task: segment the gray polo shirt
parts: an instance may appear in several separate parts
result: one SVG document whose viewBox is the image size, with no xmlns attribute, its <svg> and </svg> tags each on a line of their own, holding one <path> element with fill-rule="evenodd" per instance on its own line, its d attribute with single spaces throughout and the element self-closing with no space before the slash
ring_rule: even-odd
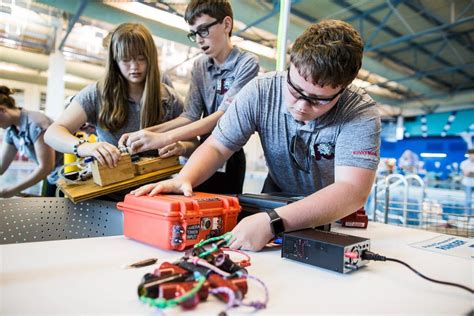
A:
<svg viewBox="0 0 474 316">
<path fill-rule="evenodd" d="M 219 110 L 226 111 L 233 98 L 242 88 L 246 84 L 252 79 L 257 76 L 259 69 L 258 60 L 256 56 L 250 53 L 242 51 L 234 47 L 224 63 L 221 65 L 216 65 L 211 57 L 203 56 L 195 61 L 193 66 L 190 85 L 185 103 L 185 111 L 180 115 L 193 121 L 197 121 L 203 116 L 205 117 Z"/>
<path fill-rule="evenodd" d="M 135 102 L 131 99 L 128 100 L 129 104 L 126 121 L 123 127 L 116 131 L 109 131 L 97 125 L 98 115 L 101 105 L 100 91 L 97 82 L 86 87 L 82 90 L 74 97 L 74 101 L 78 102 L 84 110 L 87 116 L 87 122 L 95 125 L 99 141 L 104 141 L 112 144 L 116 146 L 118 145 L 118 141 L 123 134 L 140 130 L 140 104 Z M 165 112 L 163 119 L 163 122 L 155 122 L 158 124 L 168 121 L 177 117 L 183 112 L 183 102 L 177 94 L 174 89 L 169 87 L 164 84 L 161 84 L 161 90 L 163 105 Z"/>
<path fill-rule="evenodd" d="M 259 134 L 271 178 L 283 191 L 307 195 L 334 183 L 335 166 L 352 166 L 376 170 L 379 160 L 380 134 L 380 117 L 374 102 L 364 90 L 351 85 L 342 94 L 336 106 L 323 116 L 306 124 L 296 121 L 289 112 L 284 102 L 283 93 L 287 93 L 286 86 L 286 72 L 272 72 L 256 78 L 244 87 L 218 123 L 212 134 L 219 141 L 232 151 L 238 151 L 256 130 Z M 310 173 L 305 173 L 297 168 L 290 153 L 290 143 L 294 135 L 298 135 L 306 146 Z"/>
<path fill-rule="evenodd" d="M 34 145 L 42 133 L 52 124 L 52 120 L 41 112 L 31 111 L 21 108 L 20 117 L 19 129 L 14 126 L 8 127 L 4 135 L 4 141 L 10 145 L 15 146 L 21 155 L 25 156 L 37 163 L 38 161 Z M 55 167 L 61 166 L 63 162 L 63 154 L 56 152 L 55 161 Z M 47 177 L 49 183 L 53 184 L 57 181 L 57 177 L 54 169 Z"/>
</svg>

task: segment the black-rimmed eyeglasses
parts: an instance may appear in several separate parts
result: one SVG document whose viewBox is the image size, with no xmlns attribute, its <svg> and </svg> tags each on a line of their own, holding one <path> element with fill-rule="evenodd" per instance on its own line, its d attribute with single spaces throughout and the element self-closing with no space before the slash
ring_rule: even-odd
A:
<svg viewBox="0 0 474 316">
<path fill-rule="evenodd" d="M 331 97 L 327 98 L 321 98 L 311 97 L 304 94 L 302 90 L 296 87 L 292 82 L 290 76 L 290 69 L 288 66 L 287 73 L 287 82 L 290 87 L 290 91 L 294 98 L 298 100 L 302 99 L 310 103 L 311 105 L 316 106 L 321 106 L 329 104 L 331 102 L 342 93 L 345 89 L 346 88 L 341 88 L 341 90 L 337 93 Z"/>
<path fill-rule="evenodd" d="M 196 31 L 192 31 L 192 29 L 187 35 L 188 39 L 192 42 L 196 42 L 196 35 L 198 35 L 202 38 L 207 38 L 205 37 L 209 36 L 209 28 L 217 24 L 222 22 L 221 20 L 217 20 L 212 22 L 211 23 L 199 26 L 197 30 Z"/>
</svg>

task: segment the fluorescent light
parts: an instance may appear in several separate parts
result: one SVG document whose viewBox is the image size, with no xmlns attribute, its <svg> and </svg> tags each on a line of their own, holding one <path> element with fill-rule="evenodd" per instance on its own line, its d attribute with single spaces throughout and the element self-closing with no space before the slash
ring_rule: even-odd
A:
<svg viewBox="0 0 474 316">
<path fill-rule="evenodd" d="M 426 158 L 443 158 L 447 157 L 447 154 L 443 153 L 421 153 L 420 156 Z"/>
<path fill-rule="evenodd" d="M 255 42 L 246 40 L 242 40 L 242 38 L 234 36 L 232 38 L 233 43 L 240 48 L 252 52 L 252 53 L 266 57 L 270 59 L 276 59 L 276 50 L 272 48 L 263 45 Z"/>
<path fill-rule="evenodd" d="M 184 18 L 168 12 L 137 2 L 120 2 L 110 1 L 105 3 L 105 4 L 119 9 L 151 20 L 174 27 L 189 32 L 189 25 L 185 22 Z"/>
</svg>

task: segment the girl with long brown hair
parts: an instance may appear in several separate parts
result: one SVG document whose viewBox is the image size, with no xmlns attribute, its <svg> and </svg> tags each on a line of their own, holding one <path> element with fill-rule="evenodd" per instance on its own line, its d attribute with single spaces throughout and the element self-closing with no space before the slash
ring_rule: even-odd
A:
<svg viewBox="0 0 474 316">
<path fill-rule="evenodd" d="M 150 32 L 142 24 L 125 23 L 118 26 L 112 34 L 108 51 L 108 57 L 105 76 L 100 82 L 89 85 L 77 94 L 68 107 L 59 118 L 47 131 L 45 137 L 46 142 L 60 152 L 73 153 L 79 157 L 92 156 L 102 164 L 112 167 L 116 166 L 120 158 L 120 152 L 117 147 L 119 138 L 123 134 L 165 122 L 179 116 L 183 109 L 183 105 L 180 99 L 173 89 L 160 82 L 157 50 Z M 86 121 L 96 126 L 99 141 L 95 143 L 89 143 L 73 135 Z M 189 155 L 195 147 L 193 142 L 183 142 L 185 150 L 182 155 Z"/>
</svg>

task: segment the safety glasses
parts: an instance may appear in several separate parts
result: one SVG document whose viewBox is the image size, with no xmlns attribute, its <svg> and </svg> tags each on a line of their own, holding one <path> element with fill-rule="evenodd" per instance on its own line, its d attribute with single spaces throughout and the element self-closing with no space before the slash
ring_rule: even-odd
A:
<svg viewBox="0 0 474 316">
<path fill-rule="evenodd" d="M 346 88 L 341 88 L 341 90 L 337 93 L 331 97 L 327 98 L 321 98 L 311 97 L 304 94 L 302 90 L 296 87 L 291 80 L 290 73 L 290 67 L 288 67 L 287 72 L 287 82 L 291 89 L 289 89 L 294 98 L 298 100 L 304 100 L 308 102 L 313 106 L 321 106 L 329 104 L 331 102 L 337 97 L 341 94 L 342 94 L 345 89 Z"/>
</svg>

